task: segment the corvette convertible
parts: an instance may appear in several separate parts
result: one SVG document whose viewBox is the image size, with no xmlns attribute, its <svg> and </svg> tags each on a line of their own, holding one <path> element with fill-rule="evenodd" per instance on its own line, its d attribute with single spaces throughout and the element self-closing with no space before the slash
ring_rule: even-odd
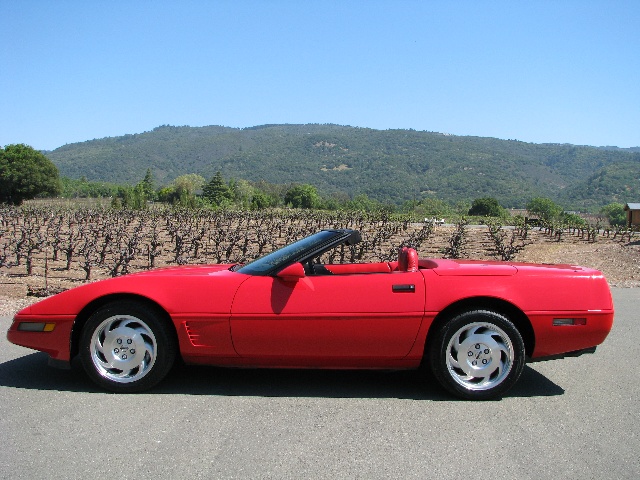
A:
<svg viewBox="0 0 640 480">
<path fill-rule="evenodd" d="M 7 335 L 10 342 L 48 353 L 52 366 L 69 367 L 73 357 L 78 357 L 89 377 L 103 388 L 120 393 L 148 390 L 163 379 L 178 359 L 186 363 L 238 367 L 369 369 L 420 369 L 425 378 L 435 378 L 449 393 L 469 400 L 500 397 L 517 382 L 526 362 L 592 353 L 610 332 L 615 314 L 608 284 L 600 271 L 572 265 L 547 265 L 447 259 L 420 259 L 414 248 L 402 247 L 395 262 L 337 264 L 323 262 L 332 248 L 348 248 L 362 240 L 358 231 L 342 229 L 320 231 L 247 264 L 168 267 L 86 284 L 43 300 L 17 312 Z"/>
</svg>

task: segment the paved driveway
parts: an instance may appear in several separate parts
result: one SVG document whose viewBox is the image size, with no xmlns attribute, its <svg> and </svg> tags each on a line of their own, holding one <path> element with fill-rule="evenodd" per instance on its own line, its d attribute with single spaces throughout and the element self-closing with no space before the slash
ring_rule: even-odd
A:
<svg viewBox="0 0 640 480">
<path fill-rule="evenodd" d="M 0 318 L 0 478 L 254 478 L 452 478 L 533 479 L 640 478 L 640 433 L 638 360 L 640 356 L 640 289 L 613 289 L 617 312 L 613 333 L 594 355 L 527 366 L 518 385 L 500 402 L 463 402 L 445 395 L 437 385 L 423 385 L 417 373 L 228 370 L 202 367 L 178 369 L 153 393 L 122 396 L 98 391 L 80 370 L 60 371 L 47 367 L 46 356 L 8 343 L 4 335 L 11 319 Z"/>
</svg>

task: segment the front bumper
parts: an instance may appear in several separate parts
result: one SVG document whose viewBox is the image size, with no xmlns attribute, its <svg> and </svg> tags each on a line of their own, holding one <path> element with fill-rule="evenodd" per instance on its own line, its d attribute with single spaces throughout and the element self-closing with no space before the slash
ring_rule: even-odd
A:
<svg viewBox="0 0 640 480">
<path fill-rule="evenodd" d="M 51 357 L 51 361 L 70 362 L 70 353 L 71 335 L 75 316 L 70 315 L 66 316 L 32 315 L 30 314 L 17 314 L 14 318 L 12 324 L 7 333 L 7 338 L 11 343 L 47 353 Z M 54 328 L 50 331 L 32 331 L 24 326 L 20 328 L 22 323 L 27 324 L 36 324 L 40 323 L 49 324 L 55 324 Z"/>
</svg>

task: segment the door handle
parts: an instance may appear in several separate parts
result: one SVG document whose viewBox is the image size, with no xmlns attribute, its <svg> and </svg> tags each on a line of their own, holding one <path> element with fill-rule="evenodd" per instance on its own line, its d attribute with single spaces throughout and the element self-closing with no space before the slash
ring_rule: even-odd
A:
<svg viewBox="0 0 640 480">
<path fill-rule="evenodd" d="M 415 285 L 413 284 L 398 284 L 396 285 L 392 285 L 392 292 L 397 293 L 415 293 Z"/>
</svg>

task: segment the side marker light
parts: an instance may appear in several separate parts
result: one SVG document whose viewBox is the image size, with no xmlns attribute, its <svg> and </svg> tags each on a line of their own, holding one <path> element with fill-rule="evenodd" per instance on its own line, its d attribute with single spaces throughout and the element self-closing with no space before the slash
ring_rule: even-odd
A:
<svg viewBox="0 0 640 480">
<path fill-rule="evenodd" d="M 587 318 L 553 318 L 553 326 L 585 326 L 587 323 Z"/>
<path fill-rule="evenodd" d="M 56 323 L 33 322 L 21 322 L 18 326 L 17 331 L 38 332 L 51 332 L 55 329 Z"/>
</svg>

